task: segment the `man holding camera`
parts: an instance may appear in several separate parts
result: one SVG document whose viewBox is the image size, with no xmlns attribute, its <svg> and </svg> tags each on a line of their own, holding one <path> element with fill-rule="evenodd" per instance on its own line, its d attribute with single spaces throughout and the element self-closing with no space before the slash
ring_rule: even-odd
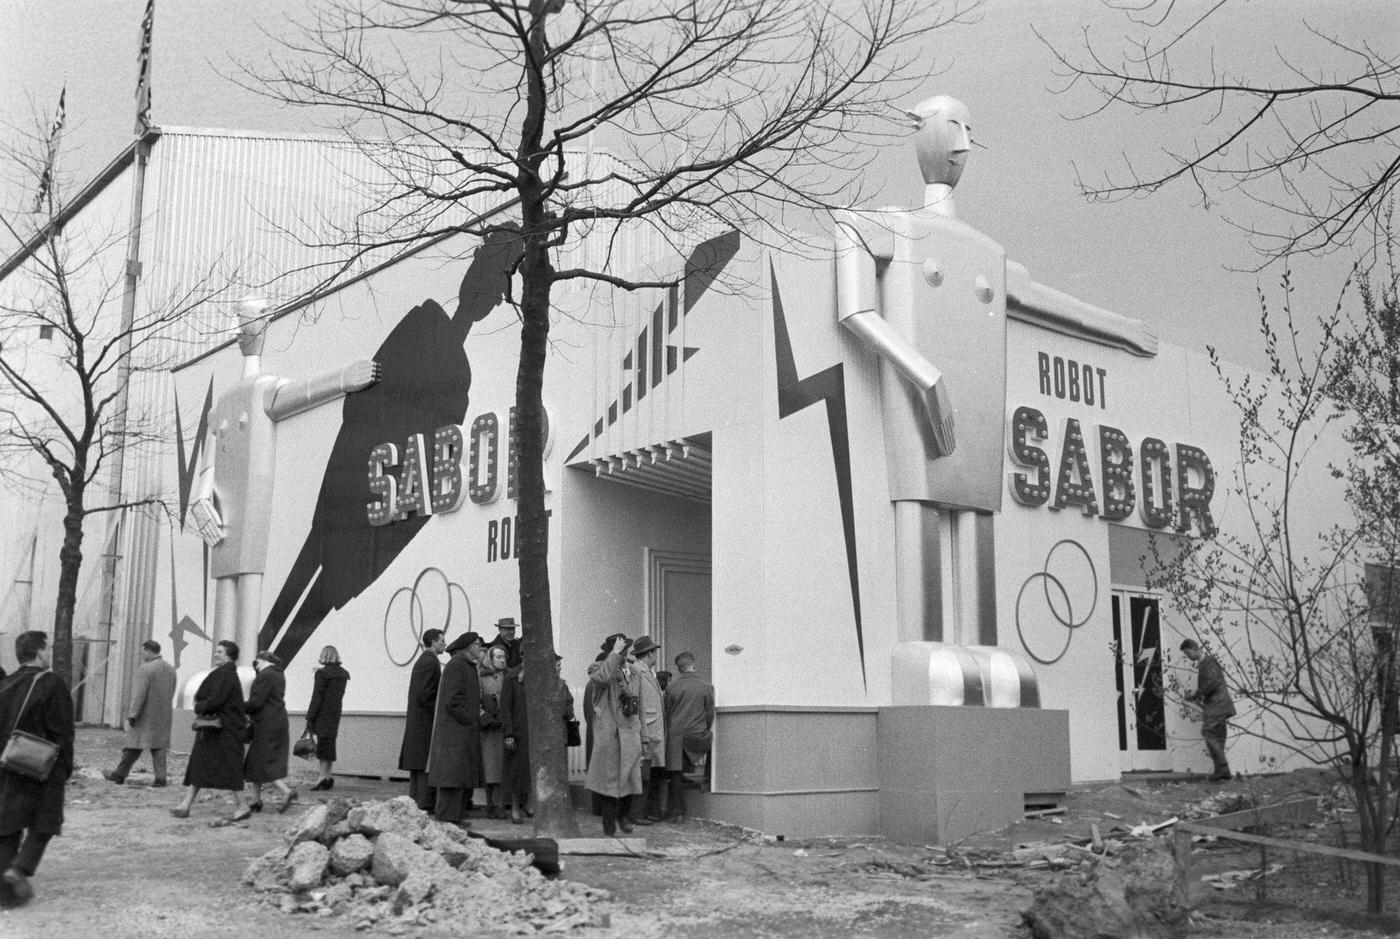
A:
<svg viewBox="0 0 1400 939">
<path fill-rule="evenodd" d="M 642 749 L 640 679 L 636 666 L 628 661 L 632 644 L 623 633 L 616 633 L 602 643 L 603 658 L 588 666 L 589 682 L 594 693 L 593 750 L 585 781 L 585 787 L 598 795 L 605 836 L 613 837 L 619 827 L 625 834 L 633 831 L 630 816 L 632 797 L 642 791 L 641 776 Z"/>
</svg>

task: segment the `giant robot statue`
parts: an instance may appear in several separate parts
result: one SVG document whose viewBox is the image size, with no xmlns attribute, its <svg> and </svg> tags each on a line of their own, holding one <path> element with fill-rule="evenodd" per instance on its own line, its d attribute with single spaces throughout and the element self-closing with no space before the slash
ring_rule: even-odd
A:
<svg viewBox="0 0 1400 939">
<path fill-rule="evenodd" d="M 893 652 L 893 703 L 1038 707 L 1038 682 L 1024 652 L 998 645 L 992 513 L 1001 510 L 1005 437 L 1006 325 L 1008 315 L 1050 330 L 1148 356 L 1156 354 L 1157 337 L 1141 322 L 1098 308 L 1033 281 L 1023 266 L 1007 261 L 1001 245 L 957 219 L 953 192 L 965 168 L 972 142 L 967 107 L 952 97 L 936 95 L 907 113 L 915 125 L 915 149 L 925 184 L 924 202 L 916 208 L 845 214 L 837 220 L 837 315 L 840 323 L 881 359 L 881 395 L 890 492 L 895 513 L 897 642 Z"/>
<path fill-rule="evenodd" d="M 1006 260 L 1002 246 L 957 219 L 952 192 L 962 173 L 971 145 L 967 111 L 962 103 L 942 95 L 923 102 L 909 115 L 917 122 L 916 150 L 926 186 L 924 204 L 912 210 L 884 210 L 871 214 L 846 213 L 838 222 L 837 313 L 841 323 L 881 358 L 881 388 L 889 482 L 896 524 L 899 637 L 902 641 L 994 642 L 995 606 L 991 573 L 991 515 L 1001 507 L 1001 455 L 1004 445 L 1006 310 Z"/>
<path fill-rule="evenodd" d="M 241 302 L 239 344 L 243 357 L 243 373 L 237 385 L 219 397 L 209 417 L 209 439 L 191 511 L 200 535 L 211 548 L 211 574 L 216 580 L 213 640 L 233 639 L 248 663 L 258 650 L 262 588 L 272 517 L 272 501 L 277 422 L 372 386 L 381 376 L 378 364 L 362 360 L 308 379 L 291 380 L 261 371 L 268 302 L 259 299 Z"/>
</svg>

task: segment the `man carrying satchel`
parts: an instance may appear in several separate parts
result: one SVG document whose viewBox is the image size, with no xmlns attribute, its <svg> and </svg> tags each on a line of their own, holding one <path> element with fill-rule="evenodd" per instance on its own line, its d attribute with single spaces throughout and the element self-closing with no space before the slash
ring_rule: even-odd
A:
<svg viewBox="0 0 1400 939">
<path fill-rule="evenodd" d="M 57 760 L 46 778 L 41 781 L 0 767 L 0 906 L 22 905 L 34 896 L 30 878 L 34 875 L 50 839 L 62 831 L 65 787 L 73 765 L 74 721 L 70 692 L 64 680 L 48 670 L 51 659 L 46 632 L 30 631 L 19 634 L 14 645 L 20 668 L 0 684 L 0 730 L 5 741 L 17 729 L 53 742 L 59 749 Z"/>
</svg>

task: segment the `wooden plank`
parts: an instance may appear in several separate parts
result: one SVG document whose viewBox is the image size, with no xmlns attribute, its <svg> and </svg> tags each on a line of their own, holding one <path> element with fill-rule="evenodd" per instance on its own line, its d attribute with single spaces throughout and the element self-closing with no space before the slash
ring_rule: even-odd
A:
<svg viewBox="0 0 1400 939">
<path fill-rule="evenodd" d="M 1206 826 L 1217 829 L 1234 830 L 1255 825 L 1286 822 L 1305 822 L 1314 820 L 1319 817 L 1316 798 L 1310 798 L 1264 806 L 1207 818 L 1193 819 L 1193 824 Z"/>
<path fill-rule="evenodd" d="M 1349 849 L 1344 849 L 1304 842 L 1295 842 L 1210 827 L 1196 822 L 1179 822 L 1176 829 L 1207 835 L 1212 835 L 1222 839 L 1261 845 L 1305 853 L 1309 853 L 1358 861 L 1400 867 L 1400 859 Z"/>
<path fill-rule="evenodd" d="M 581 838 L 557 839 L 558 851 L 559 855 L 603 855 L 620 856 L 643 855 L 647 852 L 645 838 Z"/>
</svg>

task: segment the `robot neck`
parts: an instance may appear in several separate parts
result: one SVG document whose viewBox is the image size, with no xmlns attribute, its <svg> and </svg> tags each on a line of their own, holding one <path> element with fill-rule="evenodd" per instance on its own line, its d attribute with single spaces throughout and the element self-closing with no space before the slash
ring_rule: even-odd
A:
<svg viewBox="0 0 1400 939">
<path fill-rule="evenodd" d="M 255 377 L 261 374 L 260 355 L 244 355 L 242 377 L 247 378 Z"/>
<path fill-rule="evenodd" d="M 931 214 L 952 218 L 956 218 L 956 209 L 953 194 L 953 187 L 946 183 L 930 183 L 925 186 L 924 199 L 920 211 Z"/>
</svg>

